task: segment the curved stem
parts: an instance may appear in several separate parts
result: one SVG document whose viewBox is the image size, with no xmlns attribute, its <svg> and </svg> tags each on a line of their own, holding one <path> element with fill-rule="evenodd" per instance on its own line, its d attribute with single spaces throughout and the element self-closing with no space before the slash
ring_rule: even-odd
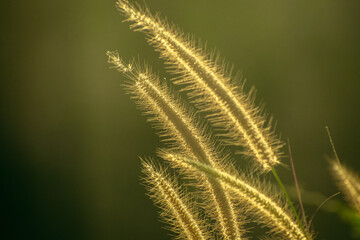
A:
<svg viewBox="0 0 360 240">
<path fill-rule="evenodd" d="M 305 229 L 301 220 L 289 196 L 283 184 L 276 171 L 274 167 L 272 167 L 271 170 L 273 174 L 284 194 L 286 199 L 290 206 L 295 216 L 298 223 L 305 235 L 307 239 L 309 239 L 308 234 L 305 230 Z"/>
</svg>

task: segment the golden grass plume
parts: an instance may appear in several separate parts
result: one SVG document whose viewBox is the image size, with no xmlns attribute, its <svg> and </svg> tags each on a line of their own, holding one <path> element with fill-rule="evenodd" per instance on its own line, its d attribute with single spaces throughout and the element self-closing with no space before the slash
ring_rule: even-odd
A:
<svg viewBox="0 0 360 240">
<path fill-rule="evenodd" d="M 234 83 L 232 75 L 222 61 L 208 53 L 191 39 L 159 17 L 151 14 L 149 10 L 126 0 L 118 0 L 116 6 L 131 24 L 132 30 L 144 32 L 150 42 L 164 59 L 174 77 L 172 83 L 182 85 L 181 91 L 186 91 L 190 102 L 184 101 L 176 91 L 151 71 L 150 67 L 141 65 L 135 62 L 126 65 L 116 52 L 106 52 L 113 67 L 126 76 L 128 80 L 124 85 L 127 91 L 132 97 L 156 130 L 167 147 L 158 151 L 158 155 L 170 163 L 184 180 L 190 180 L 190 184 L 199 190 L 199 199 L 193 199 L 191 194 L 182 189 L 161 167 L 155 167 L 154 161 L 143 161 L 143 171 L 146 175 L 145 181 L 149 187 L 150 196 L 162 210 L 161 214 L 179 239 L 219 239 L 234 240 L 246 239 L 244 226 L 246 222 L 244 216 L 251 212 L 258 216 L 255 220 L 269 227 L 271 235 L 291 240 L 309 240 L 313 237 L 305 230 L 290 200 L 284 192 L 294 212 L 289 211 L 286 205 L 267 195 L 265 190 L 254 186 L 249 179 L 240 176 L 232 165 L 231 158 L 232 154 L 224 154 L 222 143 L 238 146 L 244 155 L 253 159 L 256 166 L 264 172 L 272 170 L 277 179 L 281 183 L 274 169 L 280 162 L 280 150 L 282 143 L 274 134 L 270 121 L 263 112 L 263 108 L 254 105 L 254 89 L 247 93 L 243 92 L 243 85 L 238 86 Z M 202 206 L 204 216 L 200 216 L 195 206 Z M 238 200 L 245 203 L 241 208 L 235 204 Z M 206 114 L 204 119 L 197 111 L 197 109 Z M 213 137 L 212 129 L 220 138 Z M 191 108 L 191 104 L 195 105 L 196 110 Z M 209 119 L 210 126 L 206 125 Z"/>
<path fill-rule="evenodd" d="M 335 179 L 338 186 L 340 190 L 344 193 L 345 197 L 352 207 L 360 214 L 360 177 L 347 167 L 342 164 L 337 160 L 331 160 L 330 162 L 331 170 L 332 174 Z"/>
<path fill-rule="evenodd" d="M 229 174 L 225 172 L 210 166 L 176 154 L 168 153 L 167 155 L 163 154 L 163 157 L 167 160 L 172 162 L 180 168 L 194 168 L 209 177 L 220 180 L 228 189 L 238 196 L 239 200 L 245 203 L 248 208 L 255 214 L 260 222 L 270 227 L 271 232 L 283 234 L 288 239 L 306 240 L 308 238 L 301 227 L 296 222 L 295 218 L 284 204 L 264 194 L 265 190 L 263 189 L 260 190 L 250 184 L 248 178 L 240 177 L 233 174 Z"/>
<path fill-rule="evenodd" d="M 195 112 L 188 109 L 184 103 L 172 92 L 166 84 L 160 82 L 159 78 L 152 74 L 150 69 L 146 67 L 142 70 L 137 64 L 133 70 L 129 71 L 122 62 L 117 54 L 112 52 L 108 52 L 109 62 L 113 64 L 116 69 L 124 73 L 131 81 L 126 86 L 128 91 L 136 101 L 139 107 L 149 117 L 148 119 L 158 131 L 160 135 L 166 142 L 168 147 L 173 150 L 181 150 L 199 161 L 218 168 L 222 168 L 217 152 L 212 146 L 209 135 L 198 126 L 202 125 L 196 121 L 197 118 Z M 225 239 L 240 239 L 241 232 L 237 223 L 232 204 L 228 197 L 228 193 L 224 191 L 222 184 L 212 179 L 207 179 L 204 183 L 207 190 L 207 197 L 211 198 L 213 204 L 206 209 L 213 212 L 215 208 L 215 218 L 219 224 L 221 233 Z"/>
<path fill-rule="evenodd" d="M 229 144 L 244 147 L 240 152 L 256 161 L 261 169 L 265 171 L 271 170 L 271 167 L 279 163 L 281 143 L 279 139 L 275 137 L 271 127 L 271 120 L 267 123 L 265 115 L 260 112 L 264 109 L 254 106 L 254 102 L 253 91 L 247 94 L 244 93 L 241 87 L 231 83 L 231 74 L 226 72 L 226 68 L 220 60 L 211 58 L 208 53 L 201 48 L 197 47 L 193 40 L 186 36 L 177 28 L 169 25 L 158 16 L 154 16 L 147 10 L 126 0 L 120 0 L 115 4 L 119 10 L 127 19 L 131 24 L 132 29 L 143 32 L 147 35 L 149 43 L 154 46 L 156 50 L 160 52 L 161 56 L 170 67 L 172 73 L 178 76 L 172 79 L 176 84 L 185 85 L 184 90 L 188 91 L 189 96 L 194 99 L 193 101 L 200 110 L 207 112 L 208 117 L 215 127 L 221 130 L 221 136 L 227 137 L 223 140 Z"/>
<path fill-rule="evenodd" d="M 184 191 L 173 178 L 165 170 L 160 167 L 155 167 L 156 163 L 152 160 L 142 160 L 142 170 L 146 176 L 144 182 L 148 188 L 149 195 L 156 205 L 158 205 L 161 209 L 161 217 L 170 227 L 173 232 L 177 234 L 177 239 L 205 240 L 210 238 L 208 231 L 208 225 L 204 220 L 200 218 L 193 204 L 191 199 L 189 199 Z"/>
</svg>

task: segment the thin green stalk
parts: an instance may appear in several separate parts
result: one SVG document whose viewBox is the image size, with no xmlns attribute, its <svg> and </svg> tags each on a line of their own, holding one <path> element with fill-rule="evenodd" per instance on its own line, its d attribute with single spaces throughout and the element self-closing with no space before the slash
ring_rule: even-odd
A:
<svg viewBox="0 0 360 240">
<path fill-rule="evenodd" d="M 302 222 L 301 221 L 299 216 L 285 188 L 274 167 L 272 167 L 271 170 L 273 174 L 284 194 L 286 199 L 290 206 L 295 216 L 297 221 L 305 235 L 307 239 L 309 239 L 308 236 L 307 232 L 306 232 Z"/>
</svg>

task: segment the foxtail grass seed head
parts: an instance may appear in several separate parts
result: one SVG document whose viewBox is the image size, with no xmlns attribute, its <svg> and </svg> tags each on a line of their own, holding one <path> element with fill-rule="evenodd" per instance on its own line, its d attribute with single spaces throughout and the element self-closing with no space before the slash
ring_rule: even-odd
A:
<svg viewBox="0 0 360 240">
<path fill-rule="evenodd" d="M 130 3 L 126 0 L 119 0 L 116 4 L 119 10 L 127 19 L 131 24 L 132 30 L 144 32 L 147 36 L 150 44 L 154 45 L 157 50 L 170 66 L 171 72 L 175 74 L 174 83 L 187 86 L 183 90 L 187 90 L 189 95 L 200 110 L 207 112 L 209 119 L 216 128 L 220 130 L 222 136 L 225 143 L 242 147 L 241 153 L 255 160 L 260 169 L 267 171 L 280 162 L 280 149 L 282 144 L 278 138 L 276 138 L 270 124 L 266 125 L 267 121 L 262 109 L 258 107 L 254 106 L 254 95 L 252 90 L 249 94 L 245 94 L 242 89 L 231 83 L 231 74 L 227 74 L 223 63 L 219 65 L 219 60 L 208 58 L 209 54 L 194 44 L 179 31 L 178 28 L 172 27 L 167 23 L 158 17 L 154 17 L 149 11 L 138 6 Z"/>
<path fill-rule="evenodd" d="M 360 214 L 360 179 L 358 175 L 357 175 L 352 171 L 337 160 L 331 160 L 330 163 L 331 168 L 331 172 L 336 181 L 337 184 L 340 190 L 344 193 L 345 197 L 352 207 Z"/>
<path fill-rule="evenodd" d="M 255 214 L 259 217 L 259 221 L 270 227 L 272 232 L 278 233 L 290 240 L 296 239 L 301 240 L 312 239 L 306 236 L 309 235 L 304 232 L 291 215 L 289 211 L 285 211 L 284 205 L 277 202 L 264 194 L 264 190 L 259 190 L 251 185 L 245 180 L 239 177 L 234 176 L 205 164 L 190 159 L 183 156 L 169 153 L 165 158 L 170 161 L 175 162 L 178 164 L 182 164 L 184 168 L 188 168 L 192 167 L 211 178 L 214 178 L 221 181 L 229 190 L 234 192 L 239 197 L 241 201 L 246 202 L 246 206 L 252 209 Z"/>
<path fill-rule="evenodd" d="M 181 90 L 187 93 L 190 103 L 184 102 L 178 93 L 170 87 L 168 83 L 159 79 L 148 66 L 140 64 L 134 61 L 128 64 L 121 59 L 116 51 L 107 53 L 109 63 L 127 78 L 123 85 L 158 133 L 166 148 L 158 151 L 158 155 L 169 163 L 184 178 L 191 181 L 192 186 L 200 191 L 201 204 L 197 205 L 191 195 L 162 167 L 151 160 L 142 160 L 144 172 L 146 176 L 144 180 L 148 188 L 150 196 L 161 209 L 161 216 L 177 235 L 179 239 L 213 239 L 236 240 L 244 239 L 244 216 L 251 212 L 257 216 L 256 221 L 266 225 L 275 236 L 293 240 L 311 240 L 312 236 L 303 229 L 301 222 L 296 222 L 287 206 L 269 195 L 265 189 L 257 186 L 246 177 L 240 177 L 228 157 L 224 155 L 222 145 L 217 140 L 229 145 L 234 145 L 245 156 L 252 159 L 256 167 L 263 172 L 274 171 L 275 166 L 280 163 L 282 142 L 275 136 L 270 119 L 267 118 L 262 107 L 256 106 L 254 102 L 254 88 L 247 93 L 243 89 L 243 84 L 239 86 L 234 83 L 234 78 L 227 66 L 218 56 L 210 54 L 192 39 L 186 36 L 177 28 L 171 25 L 157 15 L 152 15 L 149 10 L 131 1 L 125 0 L 118 0 L 116 6 L 129 23 L 131 29 L 145 33 L 150 44 L 154 46 L 169 67 L 170 73 L 175 75 L 171 82 L 182 86 Z M 212 135 L 212 128 L 217 133 L 216 139 Z M 192 109 L 189 104 L 194 104 L 198 111 Z M 293 215 L 297 214 L 289 198 L 293 211 Z M 243 208 L 238 207 L 235 203 L 241 202 Z M 200 205 L 202 215 L 198 212 Z M 209 121 L 211 126 L 206 125 Z"/>
<path fill-rule="evenodd" d="M 178 234 L 177 238 L 180 239 L 203 240 L 211 239 L 212 238 L 207 231 L 209 227 L 205 220 L 200 218 L 199 215 L 194 207 L 194 203 L 188 198 L 184 189 L 180 187 L 173 177 L 160 167 L 156 167 L 154 162 L 151 160 L 142 160 L 143 169 L 142 169 L 146 176 L 144 181 L 148 188 L 149 195 L 156 205 L 158 205 L 161 210 L 161 217 L 170 227 L 172 231 Z"/>
<path fill-rule="evenodd" d="M 129 67 L 121 61 L 117 55 L 112 52 L 108 53 L 111 63 L 114 64 L 116 69 L 123 73 L 130 79 L 130 83 L 126 87 L 129 92 L 136 101 L 139 107 L 149 117 L 148 119 L 158 131 L 160 136 L 164 139 L 170 149 L 175 151 L 180 150 L 199 161 L 214 166 L 221 167 L 221 162 L 217 155 L 216 149 L 212 147 L 208 134 L 200 128 L 201 124 L 197 122 L 197 115 L 192 111 L 179 99 L 178 100 L 166 84 L 161 84 L 159 78 L 152 74 L 150 69 L 146 66 L 143 71 L 137 64 L 131 72 L 126 71 Z M 233 240 L 240 239 L 241 231 L 235 216 L 232 204 L 223 188 L 219 182 L 212 180 L 208 180 L 206 186 L 208 189 L 208 196 L 212 199 L 216 214 L 215 220 L 220 224 L 220 231 L 225 239 Z"/>
</svg>

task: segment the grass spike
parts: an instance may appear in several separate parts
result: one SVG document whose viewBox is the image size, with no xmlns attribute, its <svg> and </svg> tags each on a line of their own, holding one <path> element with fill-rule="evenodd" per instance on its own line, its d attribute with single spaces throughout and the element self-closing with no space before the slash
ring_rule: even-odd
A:
<svg viewBox="0 0 360 240">
<path fill-rule="evenodd" d="M 144 179 L 145 184 L 147 185 L 150 198 L 161 208 L 161 216 L 170 227 L 172 231 L 178 234 L 177 239 L 202 240 L 212 239 L 213 237 L 209 236 L 207 232 L 208 227 L 204 220 L 200 219 L 196 211 L 192 206 L 193 204 L 184 192 L 184 190 L 180 188 L 174 179 L 164 170 L 159 167 L 155 167 L 154 161 L 149 160 L 142 160 L 143 172 L 147 175 Z"/>
<path fill-rule="evenodd" d="M 360 214 L 360 180 L 359 176 L 339 162 L 338 160 L 332 160 L 330 161 L 331 171 L 333 176 L 336 180 L 336 182 L 340 190 L 344 193 L 345 197 L 355 210 Z"/>
<path fill-rule="evenodd" d="M 206 134 L 205 131 L 201 131 L 204 127 L 199 128 L 200 123 L 198 123 L 196 114 L 190 110 L 178 99 L 174 95 L 165 84 L 161 84 L 158 78 L 152 74 L 149 68 L 142 69 L 137 65 L 130 71 L 123 71 L 125 65 L 120 59 L 116 52 L 108 52 L 109 60 L 117 70 L 124 73 L 131 81 L 126 87 L 130 94 L 132 94 L 138 105 L 146 114 L 150 116 L 148 120 L 152 122 L 155 128 L 159 130 L 160 136 L 167 140 L 168 147 L 172 150 L 180 150 L 198 161 L 223 170 L 221 162 L 210 140 L 209 134 Z M 228 195 L 221 183 L 215 179 L 209 178 L 207 181 L 206 186 L 214 204 L 216 215 L 216 220 L 218 221 L 223 238 L 231 240 L 236 239 L 241 239 L 241 233 L 234 212 L 233 206 L 229 199 Z"/>
<path fill-rule="evenodd" d="M 279 148 L 283 145 L 273 135 L 272 130 L 264 125 L 266 121 L 264 115 L 260 114 L 261 109 L 254 107 L 252 103 L 253 95 L 247 95 L 230 82 L 231 77 L 224 72 L 224 67 L 218 64 L 219 60 L 209 58 L 209 54 L 189 42 L 178 29 L 171 27 L 165 22 L 158 17 L 152 16 L 150 12 L 132 4 L 125 0 L 118 0 L 117 5 L 119 10 L 127 19 L 127 21 L 132 22 L 131 27 L 136 31 L 142 31 L 147 35 L 150 43 L 155 46 L 175 74 L 180 77 L 174 79 L 174 83 L 187 85 L 184 89 L 189 91 L 189 96 L 195 98 L 194 101 L 201 110 L 209 112 L 209 118 L 214 125 L 225 132 L 223 135 L 227 137 L 225 142 L 244 147 L 242 153 L 253 158 L 259 165 L 262 170 L 266 171 L 270 171 L 272 167 L 279 163 Z"/>
<path fill-rule="evenodd" d="M 269 197 L 264 194 L 263 191 L 252 186 L 246 181 L 239 177 L 236 177 L 227 173 L 200 162 L 192 160 L 184 156 L 171 153 L 168 153 L 168 155 L 163 157 L 169 161 L 173 162 L 178 166 L 182 165 L 182 168 L 194 168 L 196 169 L 210 178 L 219 179 L 227 188 L 227 189 L 235 193 L 241 199 L 239 200 L 247 203 L 247 204 L 259 218 L 260 221 L 271 228 L 273 232 L 281 233 L 285 237 L 290 240 L 306 240 L 311 239 L 308 233 L 304 233 L 302 229 L 288 212 L 283 209 L 286 209 Z"/>
<path fill-rule="evenodd" d="M 357 175 L 341 163 L 339 158 L 328 126 L 326 126 L 326 129 L 334 155 L 335 159 L 330 161 L 331 172 L 334 178 L 336 179 L 338 187 L 344 192 L 345 196 L 348 201 L 359 214 L 360 212 L 360 179 L 358 175 Z"/>
</svg>

